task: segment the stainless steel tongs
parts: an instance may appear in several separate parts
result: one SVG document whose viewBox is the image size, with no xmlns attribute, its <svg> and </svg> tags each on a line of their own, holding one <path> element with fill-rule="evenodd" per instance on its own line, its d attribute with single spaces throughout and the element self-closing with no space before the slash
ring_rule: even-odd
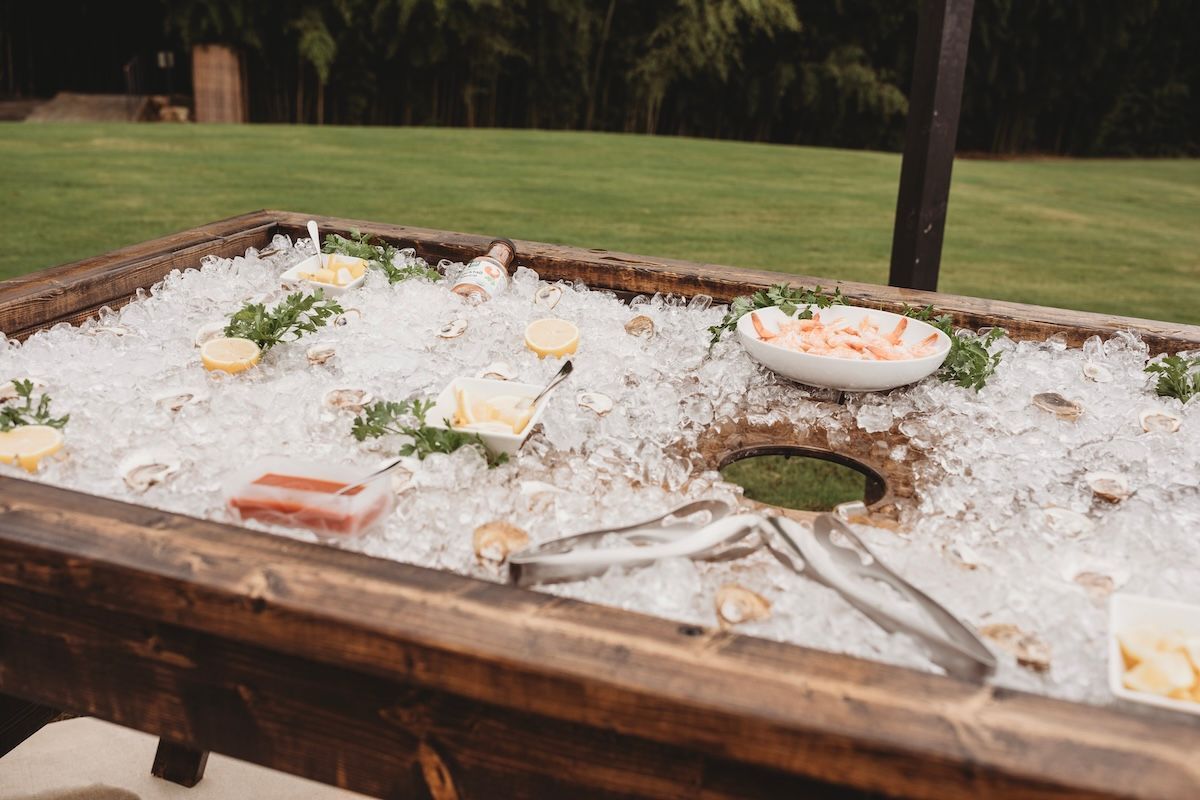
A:
<svg viewBox="0 0 1200 800">
<path fill-rule="evenodd" d="M 982 680 L 994 673 L 997 661 L 977 635 L 934 600 L 882 564 L 851 528 L 831 513 L 816 517 L 811 527 L 787 518 L 771 517 L 764 529 L 765 546 L 783 564 L 794 572 L 835 590 L 848 602 L 886 631 L 914 636 L 928 648 L 932 660 L 952 675 L 974 681 Z M 910 602 L 910 609 L 884 606 L 867 592 L 866 580 L 874 580 L 888 585 Z"/>
<path fill-rule="evenodd" d="M 760 528 L 762 518 L 755 515 L 746 514 L 729 517 L 733 507 L 719 500 L 701 500 L 687 503 L 648 520 L 616 528 L 602 528 L 564 537 L 519 552 L 509 557 L 510 581 L 520 586 L 580 579 L 602 574 L 612 566 L 633 567 L 646 565 L 663 558 L 678 557 L 711 560 L 721 560 L 742 557 L 761 547 L 761 542 L 739 547 L 735 544 Z M 616 546 L 599 547 L 603 540 L 611 535 L 623 541 Z"/>
</svg>

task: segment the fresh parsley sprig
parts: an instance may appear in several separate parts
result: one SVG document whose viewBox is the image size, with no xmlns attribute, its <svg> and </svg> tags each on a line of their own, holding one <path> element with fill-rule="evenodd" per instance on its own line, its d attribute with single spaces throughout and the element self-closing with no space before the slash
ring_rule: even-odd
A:
<svg viewBox="0 0 1200 800">
<path fill-rule="evenodd" d="M 451 429 L 448 421 L 445 428 L 430 427 L 426 422 L 426 414 L 436 404 L 431 400 L 415 399 L 397 402 L 378 401 L 366 407 L 353 423 L 352 433 L 358 441 L 393 434 L 409 437 L 411 441 L 403 445 L 397 453 L 402 456 L 416 455 L 420 460 L 433 453 L 451 453 L 465 446 L 476 447 L 486 459 L 490 468 L 505 463 L 508 459 L 507 454 L 494 455 L 489 452 L 478 434 L 469 434 Z"/>
<path fill-rule="evenodd" d="M 932 305 L 921 308 L 905 307 L 902 313 L 907 316 L 930 324 L 949 336 L 951 343 L 950 352 L 937 374 L 940 380 L 979 391 L 995 371 L 1001 360 L 1001 354 L 990 350 L 990 346 L 1005 335 L 1004 329 L 994 328 L 981 335 L 956 331 L 951 316 L 936 313 Z"/>
<path fill-rule="evenodd" d="M 747 296 L 736 297 L 730 304 L 727 312 L 720 324 L 710 327 L 709 331 L 711 335 L 710 346 L 717 344 L 725 333 L 735 330 L 738 320 L 747 313 L 758 309 L 777 306 L 786 314 L 790 316 L 801 306 L 815 306 L 826 309 L 832 305 L 845 303 L 839 289 L 835 289 L 833 295 L 824 293 L 819 285 L 814 289 L 792 288 L 785 282 Z M 811 308 L 807 308 L 796 318 L 809 319 L 812 315 Z"/>
<path fill-rule="evenodd" d="M 380 244 L 371 244 L 369 234 L 352 231 L 349 239 L 336 234 L 326 235 L 322 250 L 325 254 L 339 254 L 363 259 L 373 268 L 382 271 L 392 285 L 416 276 L 436 281 L 441 277 L 440 273 L 418 257 L 410 262 L 397 248 L 384 241 Z M 406 265 L 398 268 L 393 261 L 398 255 Z"/>
<path fill-rule="evenodd" d="M 51 416 L 50 411 L 51 397 L 44 392 L 40 395 L 35 406 L 33 398 L 33 383 L 29 380 L 13 380 L 12 383 L 18 399 L 24 400 L 24 404 L 6 403 L 0 406 L 0 431 L 8 431 L 23 425 L 44 425 L 61 429 L 69 422 L 69 414 L 56 418 Z"/>
<path fill-rule="evenodd" d="M 330 318 L 343 312 L 343 308 L 334 300 L 325 299 L 323 290 L 318 289 L 310 294 L 299 292 L 289 295 L 269 312 L 262 303 L 249 303 L 232 315 L 224 332 L 226 336 L 244 338 L 255 342 L 265 352 L 281 342 L 294 340 L 325 326 Z"/>
<path fill-rule="evenodd" d="M 1170 355 L 1156 362 L 1148 364 L 1145 368 L 1146 373 L 1159 375 L 1155 387 L 1158 396 L 1173 397 L 1185 403 L 1200 394 L 1200 357 L 1185 357 L 1178 355 Z"/>
</svg>

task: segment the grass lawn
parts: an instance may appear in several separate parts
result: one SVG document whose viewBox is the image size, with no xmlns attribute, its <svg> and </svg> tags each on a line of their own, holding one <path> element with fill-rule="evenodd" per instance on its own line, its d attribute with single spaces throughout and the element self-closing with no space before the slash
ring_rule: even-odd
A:
<svg viewBox="0 0 1200 800">
<path fill-rule="evenodd" d="M 0 278 L 97 253 L 263 206 L 875 282 L 886 282 L 899 164 L 894 154 L 625 135 L 459 129 L 0 123 L 0 192 L 7 202 L 0 218 Z M 955 169 L 942 270 L 943 291 L 1200 324 L 1200 160 L 1035 160 L 1031 161 L 959 161 Z"/>
</svg>

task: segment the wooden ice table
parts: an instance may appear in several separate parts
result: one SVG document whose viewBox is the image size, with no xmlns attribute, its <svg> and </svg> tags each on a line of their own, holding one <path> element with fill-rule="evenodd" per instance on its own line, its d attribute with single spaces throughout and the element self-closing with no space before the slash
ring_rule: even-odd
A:
<svg viewBox="0 0 1200 800">
<path fill-rule="evenodd" d="M 792 797 L 876 792 L 907 797 L 1115 796 L 1200 797 L 1200 724 L 1176 715 L 1149 717 L 1036 696 L 535 593 L 10 478 L 0 479 L 0 754 L 59 709 L 98 717 L 163 737 L 156 771 L 183 783 L 199 777 L 209 750 L 364 793 L 385 797 Z M 840 287 L 849 302 L 892 310 L 931 303 L 967 326 L 1000 325 L 1018 340 L 1061 333 L 1076 347 L 1091 335 L 1134 329 L 1155 352 L 1200 348 L 1199 327 L 519 241 L 519 260 L 548 280 L 572 280 L 623 294 L 708 294 L 720 302 L 779 281 Z M 276 232 L 301 238 L 306 215 L 261 210 L 0 284 L 0 330 L 19 339 L 58 322 L 80 322 L 104 306 L 117 307 L 173 270 L 196 267 L 204 255 L 231 257 L 267 245 Z M 363 230 L 436 260 L 465 260 L 483 250 L 487 237 L 318 217 L 323 232 Z M 780 431 L 735 425 L 710 431 L 703 444 L 709 467 L 746 452 L 823 444 L 780 438 Z M 870 440 L 840 454 L 879 471 L 877 509 L 910 493 L 903 469 L 873 463 Z"/>
</svg>

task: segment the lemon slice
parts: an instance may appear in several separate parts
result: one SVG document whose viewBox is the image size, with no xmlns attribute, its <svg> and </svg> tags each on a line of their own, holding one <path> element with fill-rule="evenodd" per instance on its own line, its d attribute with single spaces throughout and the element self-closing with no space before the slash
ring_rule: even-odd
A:
<svg viewBox="0 0 1200 800">
<path fill-rule="evenodd" d="M 0 462 L 7 464 L 17 463 L 28 472 L 35 472 L 41 460 L 61 450 L 64 443 L 64 437 L 61 431 L 53 427 L 42 425 L 23 425 L 6 432 L 0 432 Z"/>
<path fill-rule="evenodd" d="M 324 268 L 337 274 L 345 270 L 352 277 L 343 283 L 348 283 L 362 276 L 366 270 L 366 263 L 362 258 L 343 256 L 335 254 L 329 254 Z"/>
<path fill-rule="evenodd" d="M 576 352 L 579 342 L 579 330 L 573 323 L 560 319 L 549 318 L 533 321 L 525 330 L 525 345 L 542 358 L 549 356 L 559 357 Z"/>
<path fill-rule="evenodd" d="M 256 365 L 261 357 L 261 351 L 257 344 L 247 339 L 242 338 L 220 337 L 206 342 L 201 349 L 201 357 L 204 367 L 210 371 L 223 371 L 230 374 L 240 373 Z"/>
<path fill-rule="evenodd" d="M 519 414 L 512 423 L 512 433 L 519 434 L 523 432 L 531 420 L 535 412 L 535 407 L 531 407 Z"/>
</svg>

